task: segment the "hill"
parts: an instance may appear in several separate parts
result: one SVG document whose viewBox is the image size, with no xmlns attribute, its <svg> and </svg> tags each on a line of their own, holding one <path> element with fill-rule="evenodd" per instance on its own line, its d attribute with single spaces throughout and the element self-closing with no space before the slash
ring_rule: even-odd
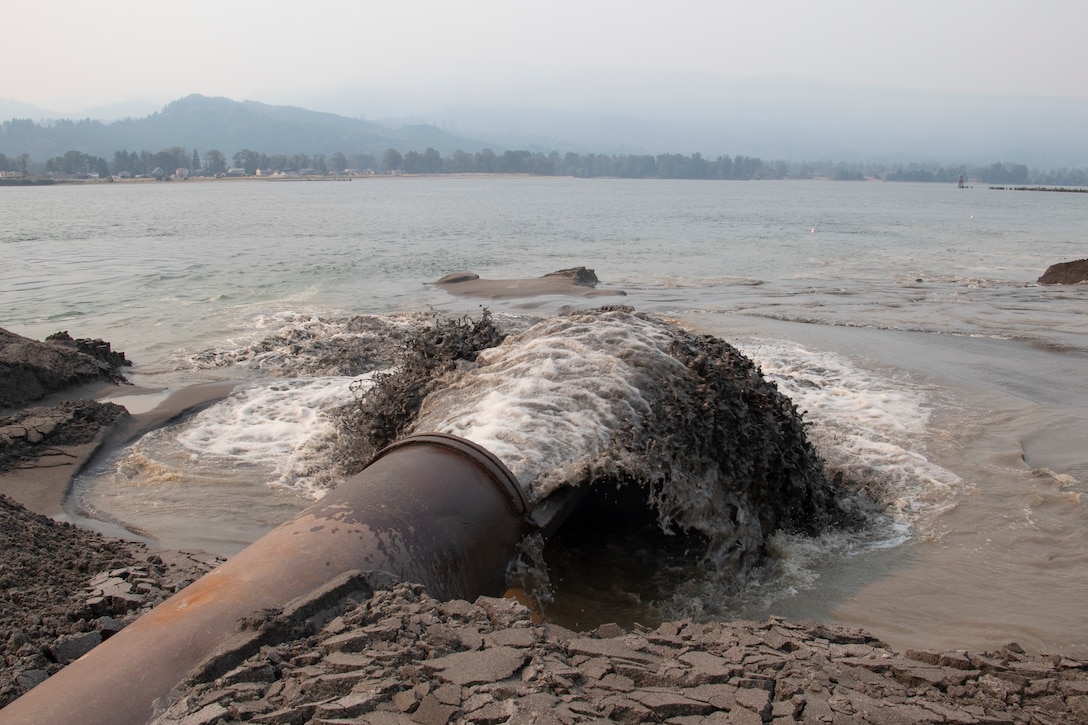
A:
<svg viewBox="0 0 1088 725">
<path fill-rule="evenodd" d="M 228 156 L 245 148 L 272 154 L 308 153 L 382 154 L 389 147 L 404 151 L 433 147 L 445 155 L 459 149 L 474 151 L 487 147 L 483 141 L 452 135 L 430 125 L 409 125 L 393 128 L 366 121 L 289 106 L 274 106 L 252 101 L 240 102 L 221 97 L 211 98 L 195 94 L 170 103 L 160 112 L 138 119 L 126 119 L 105 123 L 95 120 L 59 120 L 40 124 L 28 119 L 5 121 L 0 128 L 0 152 L 12 157 L 25 153 L 38 160 L 59 156 L 70 150 L 110 159 L 117 150 L 157 150 L 177 146 L 202 150 L 218 149 Z"/>
</svg>

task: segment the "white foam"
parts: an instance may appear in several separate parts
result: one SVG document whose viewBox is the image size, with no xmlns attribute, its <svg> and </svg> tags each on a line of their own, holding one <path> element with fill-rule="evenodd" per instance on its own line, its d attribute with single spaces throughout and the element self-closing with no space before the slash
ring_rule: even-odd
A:
<svg viewBox="0 0 1088 725">
<path fill-rule="evenodd" d="M 198 414 L 176 432 L 176 443 L 189 453 L 193 462 L 207 461 L 218 468 L 227 460 L 243 465 L 270 467 L 274 483 L 306 490 L 316 497 L 321 493 L 319 484 L 327 473 L 327 454 L 338 434 L 327 411 L 354 400 L 349 387 L 356 377 L 282 379 L 270 385 L 258 385 L 240 389 L 224 400 Z"/>
<path fill-rule="evenodd" d="M 491 451 L 505 463 L 532 496 L 544 496 L 562 482 L 571 479 L 570 472 L 596 459 L 617 431 L 638 423 L 639 414 L 650 409 L 642 391 L 664 390 L 670 375 L 685 376 L 685 368 L 665 350 L 672 339 L 660 325 L 621 312 L 611 315 L 569 316 L 547 320 L 479 355 L 477 367 L 461 374 L 425 400 L 413 431 L 440 432 L 468 438 Z"/>
<path fill-rule="evenodd" d="M 924 454 L 929 412 L 924 391 L 904 381 L 892 381 L 854 365 L 844 358 L 831 353 L 813 351 L 795 343 L 780 341 L 762 342 L 736 346 L 760 366 L 765 376 L 775 382 L 805 416 L 807 435 L 831 469 L 840 471 L 853 480 L 872 482 L 870 492 L 879 496 L 892 514 L 904 523 L 913 524 L 951 505 L 953 494 L 962 485 L 958 476 L 928 460 Z"/>
</svg>

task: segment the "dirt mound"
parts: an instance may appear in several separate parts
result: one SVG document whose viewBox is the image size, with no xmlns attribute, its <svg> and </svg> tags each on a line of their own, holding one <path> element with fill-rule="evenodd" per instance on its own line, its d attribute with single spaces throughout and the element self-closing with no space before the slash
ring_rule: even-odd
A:
<svg viewBox="0 0 1088 725">
<path fill-rule="evenodd" d="M 120 369 L 131 364 L 122 353 L 113 351 L 110 343 L 97 339 L 74 339 L 66 332 L 54 333 L 44 342 L 35 341 L 0 328 L 0 410 L 21 406 L 72 386 L 99 380 L 110 382 L 125 382 Z"/>
<path fill-rule="evenodd" d="M 27 691 L 210 569 L 215 560 L 205 555 L 182 555 L 175 553 L 150 553 L 143 544 L 116 540 L 30 512 L 7 497 L 0 494 L 0 634 L 0 708 Z"/>
<path fill-rule="evenodd" d="M 1054 285 L 1060 284 L 1064 285 L 1088 282 L 1088 259 L 1073 261 L 1051 265 L 1041 277 L 1037 280 L 1039 284 Z"/>
</svg>

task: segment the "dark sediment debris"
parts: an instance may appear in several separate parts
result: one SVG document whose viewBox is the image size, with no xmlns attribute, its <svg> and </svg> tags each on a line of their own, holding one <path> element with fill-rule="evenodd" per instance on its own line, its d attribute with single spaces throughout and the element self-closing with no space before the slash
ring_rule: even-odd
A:
<svg viewBox="0 0 1088 725">
<path fill-rule="evenodd" d="M 42 342 L 31 340 L 0 328 L 0 410 L 20 406 L 73 386 L 96 381 L 119 383 L 125 381 L 120 369 L 131 364 L 122 353 L 113 351 L 109 342 L 96 339 L 74 339 L 66 332 L 55 333 Z"/>
<path fill-rule="evenodd" d="M 95 401 L 65 401 L 53 407 L 25 408 L 7 416 L 0 416 L 0 473 L 26 462 L 51 457 L 63 458 L 69 455 L 63 447 L 92 443 L 102 430 L 113 424 L 118 418 L 128 414 L 123 407 L 112 403 Z"/>
<path fill-rule="evenodd" d="M 131 364 L 122 353 L 113 351 L 109 342 L 96 339 L 74 339 L 66 332 L 59 332 L 49 336 L 45 342 L 37 342 L 0 328 L 0 410 L 18 407 L 75 386 L 95 381 L 116 383 L 125 382 L 121 369 Z M 89 401 L 68 401 L 55 406 L 24 409 L 0 418 L 0 472 L 20 463 L 50 453 L 57 453 L 56 447 L 76 445 L 93 441 L 99 430 L 113 423 L 125 410 L 118 405 Z"/>
<path fill-rule="evenodd" d="M 478 321 L 469 318 L 437 319 L 428 327 L 418 328 L 405 336 L 402 348 L 395 359 L 394 372 L 375 374 L 373 388 L 359 383 L 353 386 L 359 404 L 341 409 L 338 424 L 345 442 L 341 454 L 341 466 L 348 476 L 363 468 L 373 455 L 399 438 L 414 419 L 424 398 L 442 383 L 444 375 L 456 369 L 458 364 L 474 362 L 479 351 L 499 345 L 505 336 L 498 328 L 490 313 L 485 309 Z"/>
<path fill-rule="evenodd" d="M 593 287 L 599 284 L 599 280 L 594 271 L 583 267 L 577 267 L 557 271 L 544 275 L 544 278 L 555 277 L 567 279 L 571 280 L 574 284 Z"/>
<path fill-rule="evenodd" d="M 1038 280 L 1038 284 L 1051 285 L 1067 285 L 1088 282 L 1088 258 L 1069 262 L 1052 264 Z"/>
<path fill-rule="evenodd" d="M 307 317 L 286 321 L 281 329 L 261 339 L 232 350 L 214 349 L 190 356 L 186 362 L 200 368 L 218 368 L 236 365 L 252 366 L 268 373 L 285 376 L 346 376 L 357 375 L 390 365 L 413 331 L 427 325 L 428 320 L 423 315 L 406 315 L 392 318 L 366 315 L 360 315 L 347 318 L 327 318 Z"/>
<path fill-rule="evenodd" d="M 1083 722 L 1088 716 L 1088 663 L 1057 657 L 1027 655 L 1015 644 L 981 656 L 964 652 L 910 651 L 899 655 L 861 630 L 785 621 L 713 623 L 670 622 L 653 629 L 635 626 L 630 632 L 610 623 L 584 634 L 533 621 L 529 610 L 510 599 L 438 602 L 413 584 L 374 582 L 374 593 L 361 602 L 343 596 L 331 611 L 326 601 L 292 607 L 301 617 L 272 612 L 244 624 L 247 630 L 265 630 L 259 650 L 227 670 L 211 666 L 189 680 L 154 723 L 391 723 L 520 723 L 645 722 L 694 723 L 891 722 L 1016 723 Z M 299 634 L 316 610 L 323 610 L 324 626 Z M 274 632 L 295 632 L 291 639 L 277 643 Z"/>
<path fill-rule="evenodd" d="M 216 562 L 211 556 L 173 552 L 150 553 L 143 544 L 105 538 L 98 534 L 32 513 L 0 494 L 0 663 L 0 708 L 56 672 L 213 567 Z"/>
<path fill-rule="evenodd" d="M 706 555 L 716 568 L 742 571 L 760 562 L 766 538 L 778 530 L 814 536 L 836 526 L 861 524 L 853 493 L 827 477 L 822 462 L 806 438 L 801 415 L 791 401 L 764 377 L 757 366 L 728 343 L 709 335 L 697 335 L 670 325 L 673 341 L 667 351 L 689 371 L 635 426 L 617 435 L 593 472 L 595 486 L 611 480 L 621 486 L 633 481 L 646 488 L 663 529 L 700 530 L 711 539 Z"/>
<path fill-rule="evenodd" d="M 127 414 L 125 409 L 115 404 L 84 400 L 68 400 L 48 406 L 25 408 L 27 404 L 49 397 L 50 404 L 69 394 L 74 398 L 87 397 L 88 390 L 75 387 L 90 384 L 108 385 L 126 382 L 120 370 L 130 364 L 123 353 L 113 351 L 109 342 L 96 339 L 74 339 L 66 332 L 55 333 L 42 343 L 0 329 L 0 474 L 16 468 L 37 468 L 43 475 L 26 477 L 3 491 L 40 512 L 51 513 L 59 506 L 67 480 L 61 471 L 77 472 L 99 446 L 114 423 Z M 46 469 L 56 469 L 49 475 L 45 475 Z"/>
</svg>

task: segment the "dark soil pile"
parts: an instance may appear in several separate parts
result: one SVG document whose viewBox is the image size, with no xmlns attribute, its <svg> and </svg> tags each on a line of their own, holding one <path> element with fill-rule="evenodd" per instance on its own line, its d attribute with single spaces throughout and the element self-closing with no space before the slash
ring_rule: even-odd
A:
<svg viewBox="0 0 1088 725">
<path fill-rule="evenodd" d="M 1038 280 L 1038 284 L 1051 285 L 1060 284 L 1064 285 L 1088 282 L 1088 258 L 1064 263 L 1058 263 L 1050 266 Z"/>
<path fill-rule="evenodd" d="M 56 447 L 76 445 L 93 442 L 101 431 L 128 413 L 124 408 L 115 404 L 95 401 L 65 401 L 53 407 L 39 407 L 22 409 L 8 416 L 0 416 L 0 473 L 23 463 L 51 454 L 63 455 Z"/>
<path fill-rule="evenodd" d="M 110 343 L 96 339 L 74 339 L 66 332 L 54 333 L 44 342 L 34 341 L 0 328 L 0 410 L 17 407 L 72 386 L 95 381 L 122 382 L 121 368 L 130 364 L 123 353 L 112 351 Z"/>
<path fill-rule="evenodd" d="M 143 544 L 105 538 L 98 534 L 33 513 L 0 494 L 0 655 L 4 664 L 0 671 L 0 708 L 74 660 L 139 616 L 210 569 L 216 560 L 206 555 L 183 555 L 175 553 L 150 553 Z"/>
<path fill-rule="evenodd" d="M 178 691 L 173 705 L 154 721 L 157 725 L 253 722 L 274 725 L 294 723 L 570 723 L 618 722 L 625 723 L 1048 723 L 1085 722 L 1088 717 L 1088 665 L 1067 658 L 1026 655 L 1016 644 L 982 656 L 958 652 L 910 651 L 901 656 L 860 630 L 784 621 L 712 623 L 670 622 L 653 629 L 603 625 L 586 634 L 534 622 L 527 609 L 509 598 L 440 602 L 426 595 L 419 586 L 348 574 L 319 601 L 293 604 L 290 609 L 247 621 L 239 639 L 247 651 L 224 669 L 225 652 Z M 314 611 L 323 611 L 324 626 L 306 618 Z"/>
</svg>

